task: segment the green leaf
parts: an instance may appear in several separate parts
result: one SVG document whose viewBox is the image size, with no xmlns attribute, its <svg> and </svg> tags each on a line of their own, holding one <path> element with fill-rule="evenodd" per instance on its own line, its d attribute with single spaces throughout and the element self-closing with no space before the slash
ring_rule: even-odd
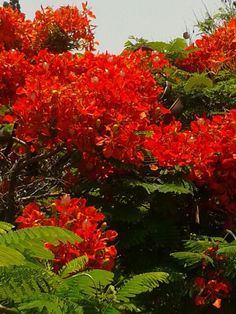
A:
<svg viewBox="0 0 236 314">
<path fill-rule="evenodd" d="M 196 252 L 198 253 L 203 252 L 213 245 L 217 242 L 224 243 L 225 241 L 224 239 L 219 237 L 211 238 L 210 238 L 206 236 L 202 236 L 201 235 L 202 239 L 192 240 L 185 241 L 184 245 L 185 249 L 192 252 Z"/>
<path fill-rule="evenodd" d="M 14 249 L 9 247 L 1 246 L 0 247 L 0 266 L 2 266 L 23 265 L 25 262 L 26 261 L 24 256 L 21 253 Z"/>
<path fill-rule="evenodd" d="M 135 187 L 140 186 L 144 188 L 148 194 L 151 194 L 155 192 L 156 191 L 158 191 L 162 193 L 166 193 L 185 194 L 193 194 L 192 189 L 190 185 L 186 183 L 180 182 L 182 183 L 166 183 L 162 184 L 152 183 L 148 183 L 136 180 L 132 180 L 130 181 L 126 181 L 126 184 L 130 186 Z"/>
<path fill-rule="evenodd" d="M 18 307 L 20 311 L 24 310 L 28 310 L 32 311 L 29 313 L 40 313 L 61 314 L 70 313 L 83 314 L 83 308 L 80 306 L 63 298 L 59 298 L 56 296 L 52 294 L 47 293 L 43 293 L 41 294 L 39 293 L 37 294 L 26 301 L 21 303 Z"/>
<path fill-rule="evenodd" d="M 121 314 L 121 312 L 117 310 L 117 309 L 113 307 L 108 307 L 110 308 L 105 309 L 105 311 L 101 313 L 106 314 Z"/>
<path fill-rule="evenodd" d="M 167 193 L 184 194 L 193 194 L 192 189 L 190 185 L 186 183 L 164 183 L 166 184 L 159 185 L 158 190 L 159 192 L 163 193 Z"/>
<path fill-rule="evenodd" d="M 184 47 L 185 49 L 187 45 L 185 40 L 182 38 L 178 38 L 174 39 L 174 40 L 170 42 L 169 48 L 169 52 L 178 52 L 184 50 Z"/>
<path fill-rule="evenodd" d="M 98 293 L 96 292 L 100 289 L 103 289 L 112 282 L 114 275 L 112 272 L 96 269 L 98 270 L 94 270 L 86 272 L 79 273 L 74 276 L 68 278 L 64 280 L 65 285 L 68 287 L 68 296 L 72 298 L 73 299 L 78 297 L 82 293 L 89 296 L 94 296 Z M 62 290 L 58 290 L 59 293 L 65 289 L 62 286 Z"/>
<path fill-rule="evenodd" d="M 3 234 L 4 234 L 13 229 L 15 227 L 11 224 L 6 222 L 0 221 L 0 235 Z"/>
<path fill-rule="evenodd" d="M 236 256 L 236 247 L 235 243 L 236 241 L 231 242 L 229 245 L 219 248 L 221 249 L 218 249 L 217 254 L 221 254 L 225 255 L 229 257 L 235 258 Z"/>
<path fill-rule="evenodd" d="M 36 294 L 45 293 L 51 291 L 57 287 L 61 285 L 62 281 L 57 275 L 41 265 L 39 265 L 32 263 L 26 261 L 24 265 L 14 266 L 16 265 L 5 267 L 0 267 L 0 301 L 10 300 L 18 303 L 22 300 L 26 298 L 30 298 L 35 297 Z"/>
<path fill-rule="evenodd" d="M 184 267 L 191 267 L 195 266 L 199 264 L 204 260 L 211 264 L 212 265 L 214 265 L 214 261 L 208 256 L 202 253 L 186 252 L 176 252 L 170 254 L 171 256 L 177 259 L 182 263 L 184 263 Z"/>
<path fill-rule="evenodd" d="M 134 297 L 139 294 L 142 293 L 149 291 L 149 292 L 153 290 L 154 288 L 159 287 L 160 283 L 167 283 L 168 281 L 169 274 L 168 274 L 164 272 L 150 272 L 148 273 L 140 274 L 135 276 L 126 282 L 118 291 L 116 295 L 118 301 L 129 302 L 129 299 Z"/>
<path fill-rule="evenodd" d="M 19 245 L 28 247 L 30 239 L 33 246 L 33 241 L 37 241 L 37 244 L 39 243 L 38 241 L 46 241 L 55 245 L 59 244 L 60 241 L 64 243 L 68 242 L 72 243 L 77 242 L 82 242 L 81 238 L 74 233 L 68 230 L 59 227 L 49 226 L 45 226 L 41 227 L 36 227 L 21 229 L 14 231 L 10 231 L 7 233 L 0 236 L 0 245 L 11 246 L 15 246 Z"/>
<path fill-rule="evenodd" d="M 3 116 L 11 111 L 10 110 L 7 106 L 6 106 L 4 105 L 0 107 L 0 115 Z"/>
<path fill-rule="evenodd" d="M 195 73 L 186 83 L 184 87 L 184 89 L 186 93 L 190 93 L 195 89 L 201 90 L 203 88 L 211 88 L 213 87 L 213 83 L 211 79 L 209 78 L 204 74 L 197 74 Z"/>
<path fill-rule="evenodd" d="M 169 46 L 169 44 L 161 41 L 156 41 L 158 42 L 150 42 L 148 43 L 148 47 L 149 47 L 162 53 L 164 53 L 168 50 Z"/>
<path fill-rule="evenodd" d="M 65 278 L 69 276 L 69 275 L 77 272 L 84 268 L 84 267 L 88 261 L 88 257 L 86 256 L 81 256 L 72 260 L 62 267 L 62 268 L 59 273 L 60 277 Z"/>
<path fill-rule="evenodd" d="M 19 250 L 25 251 L 26 256 L 27 255 L 29 255 L 32 257 L 43 259 L 51 260 L 54 259 L 54 255 L 49 249 L 45 248 L 43 243 L 40 241 L 25 240 L 23 246 L 22 245 L 18 246 Z"/>
</svg>

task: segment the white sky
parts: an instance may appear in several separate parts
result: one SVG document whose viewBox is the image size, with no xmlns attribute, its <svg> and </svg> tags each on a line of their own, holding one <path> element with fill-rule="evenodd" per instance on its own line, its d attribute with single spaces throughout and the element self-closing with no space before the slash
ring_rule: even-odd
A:
<svg viewBox="0 0 236 314">
<path fill-rule="evenodd" d="M 153 41 L 168 41 L 177 37 L 182 37 L 182 33 L 185 31 L 187 26 L 190 31 L 196 22 L 196 16 L 201 19 L 206 12 L 205 5 L 208 9 L 210 13 L 215 12 L 222 2 L 219 0 L 88 0 L 89 6 L 97 17 L 94 23 L 97 25 L 96 34 L 96 38 L 99 42 L 99 51 L 108 51 L 112 53 L 118 53 L 122 51 L 124 43 L 130 35 L 147 39 Z M 56 8 L 62 5 L 76 5 L 81 7 L 81 0 L 20 0 L 22 11 L 26 14 L 28 18 L 33 18 L 35 10 L 39 9 L 41 5 Z"/>
</svg>

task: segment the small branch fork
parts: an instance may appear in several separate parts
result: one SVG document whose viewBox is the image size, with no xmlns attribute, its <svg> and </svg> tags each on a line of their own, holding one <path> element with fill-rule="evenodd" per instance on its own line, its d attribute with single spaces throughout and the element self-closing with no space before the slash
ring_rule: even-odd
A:
<svg viewBox="0 0 236 314">
<path fill-rule="evenodd" d="M 6 196 L 6 208 L 4 213 L 4 217 L 6 221 L 10 222 L 14 222 L 16 210 L 15 191 L 18 185 L 19 179 L 23 171 L 35 165 L 39 162 L 47 159 L 55 155 L 62 150 L 61 146 L 56 147 L 56 148 L 49 152 L 44 153 L 31 157 L 30 151 L 28 145 L 23 141 L 17 138 L 13 137 L 13 141 L 25 147 L 26 151 L 25 155 L 17 160 L 16 161 L 11 168 L 8 173 L 8 181 L 9 183 L 8 192 Z M 36 195 L 32 197 L 40 197 Z M 32 198 L 30 196 L 28 199 Z"/>
</svg>

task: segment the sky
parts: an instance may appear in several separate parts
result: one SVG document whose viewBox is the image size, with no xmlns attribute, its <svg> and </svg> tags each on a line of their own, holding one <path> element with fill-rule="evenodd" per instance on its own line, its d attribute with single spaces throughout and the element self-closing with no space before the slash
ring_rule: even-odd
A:
<svg viewBox="0 0 236 314">
<path fill-rule="evenodd" d="M 183 32 L 187 30 L 192 31 L 193 27 L 196 23 L 197 18 L 201 19 L 205 16 L 206 8 L 213 14 L 220 6 L 221 0 L 88 0 L 88 5 L 96 15 L 96 19 L 93 24 L 97 25 L 96 31 L 96 38 L 100 43 L 98 49 L 101 52 L 119 53 L 123 50 L 124 44 L 128 39 L 129 36 L 142 37 L 151 41 L 169 41 L 177 37 L 182 37 Z M 63 5 L 75 5 L 81 8 L 81 0 L 20 0 L 21 8 L 28 18 L 33 18 L 35 11 L 39 9 L 41 5 L 44 7 L 49 6 L 57 8 Z"/>
</svg>

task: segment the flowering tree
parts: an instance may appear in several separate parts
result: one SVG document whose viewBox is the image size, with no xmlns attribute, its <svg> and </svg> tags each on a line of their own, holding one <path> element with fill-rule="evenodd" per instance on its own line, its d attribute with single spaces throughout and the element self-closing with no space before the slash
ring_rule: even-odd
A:
<svg viewBox="0 0 236 314">
<path fill-rule="evenodd" d="M 234 94 L 225 87 L 223 94 L 219 84 L 224 85 L 226 79 L 230 81 L 229 86 L 235 86 L 235 52 L 236 20 L 232 19 L 209 35 L 205 35 L 189 47 L 182 38 L 169 43 L 139 41 L 135 44 L 128 43 L 125 51 L 118 55 L 94 53 L 96 42 L 94 37 L 93 14 L 84 3 L 81 10 L 75 7 L 62 7 L 54 11 L 49 7 L 36 12 L 34 21 L 26 20 L 24 15 L 12 5 L 0 9 L 0 127 L 0 199 L 2 220 L 17 222 L 19 228 L 38 226 L 59 226 L 70 230 L 83 238 L 84 242 L 76 244 L 45 245 L 55 254 L 54 270 L 58 271 L 65 263 L 78 256 L 87 255 L 88 263 L 86 267 L 112 269 L 116 256 L 116 249 L 110 242 L 117 237 L 116 231 L 106 229 L 105 214 L 109 225 L 119 233 L 120 269 L 123 273 L 149 271 L 167 264 L 172 272 L 169 253 L 181 249 L 183 238 L 189 238 L 192 232 L 205 232 L 218 236 L 225 232 L 225 227 L 234 229 L 236 216 L 236 111 L 234 107 Z M 224 279 L 217 268 L 209 275 L 204 264 L 204 273 L 190 282 L 202 291 L 194 296 L 196 304 L 209 304 L 217 307 L 233 293 L 226 274 Z M 219 261 L 216 252 L 220 247 L 208 244 L 204 251 L 205 261 Z M 204 104 L 210 100 L 221 112 L 216 114 Z M 226 94 L 230 102 L 227 112 L 223 110 L 226 105 L 221 101 Z M 204 116 L 197 115 L 198 101 L 203 105 Z M 163 298 L 157 306 L 167 308 L 169 301 Z M 152 305 L 156 311 L 155 302 L 150 301 L 146 309 Z M 215 103 L 216 90 L 220 100 Z M 175 308 L 171 302 L 171 312 Z M 177 280 L 173 284 L 185 281 Z M 191 122 L 193 111 L 195 116 Z"/>
</svg>

